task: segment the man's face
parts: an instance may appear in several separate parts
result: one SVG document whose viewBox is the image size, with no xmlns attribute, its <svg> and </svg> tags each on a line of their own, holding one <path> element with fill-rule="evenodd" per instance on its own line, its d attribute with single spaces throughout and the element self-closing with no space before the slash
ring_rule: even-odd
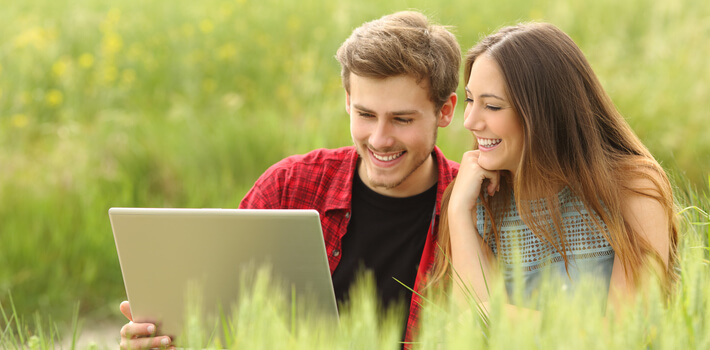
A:
<svg viewBox="0 0 710 350">
<path fill-rule="evenodd" d="M 456 100 L 454 93 L 444 106 L 440 112 L 436 113 L 434 104 L 429 100 L 426 82 L 417 83 L 415 78 L 408 76 L 399 76 L 382 79 L 367 78 L 351 74 L 350 81 L 350 92 L 346 100 L 346 109 L 350 115 L 352 139 L 361 158 L 358 168 L 359 175 L 365 184 L 376 192 L 393 197 L 405 197 L 422 193 L 433 185 L 437 178 L 436 166 L 431 154 L 435 144 L 438 127 L 444 127 L 450 123 Z"/>
</svg>

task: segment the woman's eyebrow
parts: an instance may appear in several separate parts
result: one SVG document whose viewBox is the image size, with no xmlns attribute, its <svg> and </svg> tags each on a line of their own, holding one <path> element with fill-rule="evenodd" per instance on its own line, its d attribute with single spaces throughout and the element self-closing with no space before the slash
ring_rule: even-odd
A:
<svg viewBox="0 0 710 350">
<path fill-rule="evenodd" d="M 480 98 L 489 97 L 497 99 L 503 101 L 505 101 L 505 99 L 497 95 L 490 93 L 487 93 L 479 95 Z"/>
<path fill-rule="evenodd" d="M 477 97 L 482 98 L 489 97 L 498 99 L 502 101 L 505 101 L 505 99 L 495 94 L 491 93 L 483 93 L 485 94 L 481 94 Z M 467 93 L 467 94 L 472 95 L 472 94 L 469 88 L 466 86 L 464 88 Z"/>
</svg>

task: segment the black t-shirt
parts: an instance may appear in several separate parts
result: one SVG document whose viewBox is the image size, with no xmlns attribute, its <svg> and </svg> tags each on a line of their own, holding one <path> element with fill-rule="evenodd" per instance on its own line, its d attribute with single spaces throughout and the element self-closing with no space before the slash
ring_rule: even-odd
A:
<svg viewBox="0 0 710 350">
<path fill-rule="evenodd" d="M 346 234 L 342 239 L 341 259 L 332 276 L 335 293 L 339 303 L 347 301 L 350 288 L 363 267 L 372 271 L 374 276 L 380 305 L 387 307 L 400 303 L 405 309 L 403 330 L 410 310 L 411 291 L 394 279 L 395 278 L 410 288 L 413 288 L 418 268 L 429 228 L 431 224 L 436 198 L 436 184 L 423 193 L 408 198 L 393 198 L 376 193 L 364 184 L 356 171 L 353 186 L 351 217 Z"/>
</svg>

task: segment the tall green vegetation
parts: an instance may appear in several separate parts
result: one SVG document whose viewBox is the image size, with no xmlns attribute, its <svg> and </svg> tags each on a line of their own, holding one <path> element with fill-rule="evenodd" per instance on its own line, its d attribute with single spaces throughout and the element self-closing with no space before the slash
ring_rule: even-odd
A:
<svg viewBox="0 0 710 350">
<path fill-rule="evenodd" d="M 676 286 L 674 295 L 668 298 L 652 285 L 643 292 L 643 297 L 604 314 L 604 299 L 594 292 L 597 288 L 585 288 L 584 282 L 576 286 L 577 294 L 570 294 L 558 284 L 546 283 L 538 295 L 527 301 L 517 301 L 522 305 L 536 304 L 538 311 L 521 309 L 512 314 L 506 304 L 509 300 L 502 284 L 490 284 L 490 303 L 485 307 L 488 315 L 483 321 L 478 314 L 474 296 L 460 302 L 431 290 L 427 291 L 419 329 L 415 342 L 418 349 L 509 349 L 513 348 L 636 349 L 703 349 L 710 346 L 710 295 L 704 291 L 710 281 L 707 240 L 710 217 L 705 211 L 693 207 L 683 219 L 684 237 L 680 252 L 680 266 L 681 280 Z M 238 301 L 220 320 L 209 320 L 200 316 L 195 300 L 187 307 L 193 311 L 186 321 L 186 330 L 178 344 L 192 349 L 286 348 L 291 349 L 400 349 L 400 314 L 381 309 L 377 302 L 373 281 L 368 275 L 357 283 L 349 303 L 340 307 L 340 322 L 319 317 L 289 303 L 290 298 L 270 275 L 268 270 L 262 269 L 247 277 Z M 5 324 L 1 334 L 0 348 L 52 349 L 61 344 L 70 349 L 76 348 L 77 318 L 73 321 L 73 331 L 62 335 L 52 324 L 38 317 L 34 317 L 34 329 L 30 332 L 26 323 L 16 317 L 16 310 L 0 308 Z M 224 339 L 215 337 L 215 329 L 226 332 Z M 112 348 L 115 344 L 97 344 L 94 348 Z M 710 203 L 710 198 L 706 197 L 700 202 L 705 206 Z"/>
<path fill-rule="evenodd" d="M 473 45 L 481 35 L 517 21 L 540 20 L 552 22 L 570 34 L 582 48 L 617 105 L 652 152 L 676 178 L 680 206 L 709 211 L 706 182 L 710 171 L 710 143 L 706 114 L 710 80 L 710 68 L 705 62 L 710 53 L 709 2 L 696 0 L 661 2 L 645 0 L 578 2 L 504 0 L 499 2 L 454 1 L 433 5 L 425 1 L 313 1 L 243 0 L 169 1 L 5 1 L 0 12 L 0 138 L 0 303 L 7 311 L 11 294 L 18 318 L 28 320 L 37 312 L 68 324 L 73 306 L 80 300 L 82 318 L 115 317 L 118 302 L 126 298 L 106 210 L 113 206 L 234 208 L 263 169 L 284 156 L 320 147 L 339 147 L 350 143 L 338 66 L 333 56 L 340 43 L 361 23 L 393 11 L 414 8 L 453 28 L 464 50 Z M 461 110 L 452 125 L 439 133 L 439 145 L 454 161 L 471 146 L 471 137 L 463 128 Z M 696 253 L 704 255 L 687 268 L 692 279 L 706 278 L 708 226 L 685 226 Z M 677 301 L 688 314 L 679 319 L 695 331 L 697 312 L 704 312 L 705 297 L 694 288 Z M 681 215 L 699 222 L 708 222 L 697 209 L 690 209 Z"/>
</svg>

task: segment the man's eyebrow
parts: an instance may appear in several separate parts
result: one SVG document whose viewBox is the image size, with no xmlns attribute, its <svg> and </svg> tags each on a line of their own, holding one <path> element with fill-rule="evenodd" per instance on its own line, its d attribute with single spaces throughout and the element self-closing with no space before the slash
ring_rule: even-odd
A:
<svg viewBox="0 0 710 350">
<path fill-rule="evenodd" d="M 405 110 L 395 111 L 387 113 L 387 114 L 395 116 L 409 115 L 420 114 L 420 111 L 414 109 L 412 110 Z M 372 114 L 376 114 L 376 112 L 365 107 L 359 104 L 354 104 L 353 107 L 358 110 L 363 112 Z"/>
<path fill-rule="evenodd" d="M 376 113 L 374 111 L 367 108 L 359 104 L 353 104 L 353 106 L 354 108 L 363 112 L 374 114 Z"/>
<path fill-rule="evenodd" d="M 390 114 L 395 116 L 410 115 L 419 114 L 421 113 L 417 110 L 403 110 L 401 111 L 395 111 L 388 114 Z"/>
</svg>

